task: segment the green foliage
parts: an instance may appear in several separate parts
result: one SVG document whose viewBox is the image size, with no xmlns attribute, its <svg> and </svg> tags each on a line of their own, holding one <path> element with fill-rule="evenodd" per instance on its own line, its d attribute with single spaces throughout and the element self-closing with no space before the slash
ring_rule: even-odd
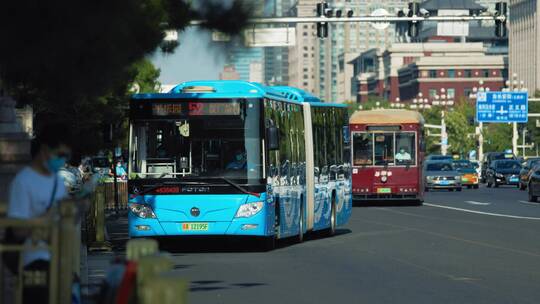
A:
<svg viewBox="0 0 540 304">
<path fill-rule="evenodd" d="M 374 96 L 369 96 L 367 102 L 359 103 L 355 101 L 346 101 L 345 103 L 346 105 L 347 103 L 349 116 L 350 116 L 356 111 L 361 109 L 364 110 L 370 110 L 378 108 L 390 108 L 390 104 L 388 101 L 383 98 Z"/>
<path fill-rule="evenodd" d="M 0 78 L 3 89 L 16 98 L 20 105 L 31 104 L 36 114 L 34 125 L 38 130 L 43 123 L 53 120 L 69 123 L 77 141 L 76 148 L 87 153 L 103 148 L 102 126 L 112 123 L 116 126 L 116 139 L 124 138 L 128 89 L 135 81 L 145 93 L 155 90 L 159 72 L 143 59 L 158 49 L 163 44 L 164 30 L 169 29 L 183 30 L 194 18 L 204 19 L 202 27 L 219 30 L 228 34 L 238 33 L 246 24 L 246 20 L 252 13 L 252 7 L 241 0 L 224 1 L 202 0 L 198 1 L 180 0 L 119 0 L 97 1 L 69 0 L 20 0 L 0 2 L 0 35 L 4 47 L 0 47 Z M 169 51 L 174 50 L 175 45 L 169 45 Z"/>
<path fill-rule="evenodd" d="M 488 124 L 484 124 L 484 152 L 498 151 L 502 151 L 512 148 L 512 125 L 504 123 L 492 123 Z"/>
</svg>

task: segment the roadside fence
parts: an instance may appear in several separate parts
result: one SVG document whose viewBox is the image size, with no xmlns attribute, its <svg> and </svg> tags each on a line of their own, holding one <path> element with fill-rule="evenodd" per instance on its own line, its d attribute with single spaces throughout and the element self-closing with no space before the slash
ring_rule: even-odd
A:
<svg viewBox="0 0 540 304">
<path fill-rule="evenodd" d="M 48 214 L 42 218 L 25 220 L 0 217 L 0 304 L 24 303 L 23 287 L 30 285 L 46 285 L 48 290 L 49 303 L 67 304 L 72 302 L 74 277 L 80 277 L 81 235 L 81 227 L 77 208 L 74 201 L 64 200 L 56 207 L 51 208 Z M 48 279 L 46 271 L 27 271 L 23 268 L 22 255 L 29 249 L 47 249 L 51 256 Z M 28 232 L 31 236 L 25 243 L 5 242 L 5 234 L 6 230 Z"/>
</svg>

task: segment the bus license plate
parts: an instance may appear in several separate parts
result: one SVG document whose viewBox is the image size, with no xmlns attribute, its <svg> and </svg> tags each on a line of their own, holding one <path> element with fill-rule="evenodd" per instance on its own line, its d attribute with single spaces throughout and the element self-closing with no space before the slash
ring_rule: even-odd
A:
<svg viewBox="0 0 540 304">
<path fill-rule="evenodd" d="M 378 188 L 377 191 L 377 193 L 391 193 L 391 188 Z"/>
<path fill-rule="evenodd" d="M 182 223 L 182 227 L 181 225 L 182 231 L 208 231 L 208 223 Z"/>
</svg>

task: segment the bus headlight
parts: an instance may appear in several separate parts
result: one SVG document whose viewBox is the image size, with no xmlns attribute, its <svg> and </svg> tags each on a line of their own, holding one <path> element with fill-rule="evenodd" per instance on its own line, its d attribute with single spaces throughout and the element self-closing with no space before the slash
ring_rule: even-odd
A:
<svg viewBox="0 0 540 304">
<path fill-rule="evenodd" d="M 261 211 L 263 207 L 263 202 L 254 202 L 250 203 L 247 203 L 240 206 L 235 216 L 237 218 L 245 217 L 245 218 L 254 216 L 255 215 Z"/>
<path fill-rule="evenodd" d="M 151 218 L 155 219 L 156 217 L 155 213 L 153 211 L 150 206 L 142 204 L 133 203 L 129 205 L 130 211 L 135 215 L 141 218 Z"/>
</svg>

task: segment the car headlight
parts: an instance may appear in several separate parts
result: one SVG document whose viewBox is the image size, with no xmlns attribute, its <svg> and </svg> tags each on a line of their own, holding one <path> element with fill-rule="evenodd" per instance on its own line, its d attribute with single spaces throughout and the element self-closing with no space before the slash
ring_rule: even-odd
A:
<svg viewBox="0 0 540 304">
<path fill-rule="evenodd" d="M 239 208 L 235 216 L 237 218 L 245 217 L 245 218 L 254 216 L 255 215 L 261 211 L 263 207 L 263 202 L 254 202 L 250 203 L 242 204 Z"/>
<path fill-rule="evenodd" d="M 495 173 L 496 177 L 503 178 L 504 176 L 504 175 L 500 173 L 496 173 L 496 175 Z"/>
<path fill-rule="evenodd" d="M 155 219 L 156 217 L 155 213 L 153 211 L 150 206 L 142 204 L 134 203 L 133 203 L 129 205 L 130 211 L 135 215 L 141 218 L 151 218 Z"/>
<path fill-rule="evenodd" d="M 426 179 L 430 181 L 434 180 L 434 177 L 432 176 L 427 176 Z"/>
</svg>

